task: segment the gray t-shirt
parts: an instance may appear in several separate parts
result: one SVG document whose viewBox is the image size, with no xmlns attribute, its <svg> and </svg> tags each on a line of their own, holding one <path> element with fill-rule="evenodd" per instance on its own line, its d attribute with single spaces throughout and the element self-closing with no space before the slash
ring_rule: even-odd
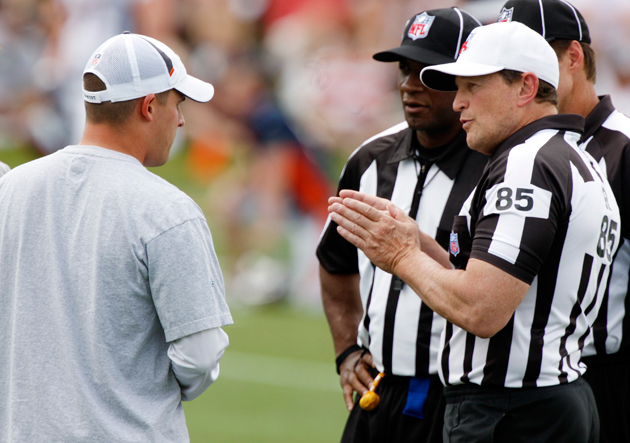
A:
<svg viewBox="0 0 630 443">
<path fill-rule="evenodd" d="M 147 170 L 134 157 L 98 147 L 70 146 L 56 153 L 17 167 L 0 182 L 0 353 L 0 442 L 185 442 L 189 440 L 178 386 L 167 354 L 168 342 L 204 330 L 233 323 L 225 300 L 223 279 L 205 218 L 199 207 L 180 190 Z"/>
</svg>

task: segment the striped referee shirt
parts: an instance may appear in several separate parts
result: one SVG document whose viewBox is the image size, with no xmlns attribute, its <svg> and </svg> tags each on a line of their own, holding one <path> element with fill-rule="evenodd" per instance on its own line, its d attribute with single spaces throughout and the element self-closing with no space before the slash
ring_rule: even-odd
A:
<svg viewBox="0 0 630 443">
<path fill-rule="evenodd" d="M 525 297 L 506 326 L 490 339 L 479 338 L 450 323 L 445 327 L 439 374 L 446 385 L 472 383 L 487 387 L 531 387 L 555 385 L 576 380 L 586 370 L 579 360 L 604 292 L 611 262 L 619 242 L 620 216 L 612 191 L 596 161 L 577 147 L 585 121 L 578 115 L 554 115 L 535 121 L 513 134 L 495 150 L 477 187 L 456 218 L 451 236 L 451 262 L 459 269 L 465 268 L 468 257 L 485 261 L 531 285 Z"/>
<path fill-rule="evenodd" d="M 609 96 L 602 96 L 599 103 L 586 119 L 583 148 L 592 155 L 606 173 L 620 210 L 621 220 L 621 242 L 613 263 L 608 288 L 604 296 L 598 316 L 593 327 L 594 342 L 584 350 L 583 356 L 617 354 L 617 358 L 630 359 L 630 338 L 628 338 L 630 325 L 630 297 L 626 297 L 630 287 L 630 118 L 615 109 Z"/>
<path fill-rule="evenodd" d="M 416 220 L 423 231 L 434 237 L 446 249 L 453 219 L 476 184 L 488 158 L 467 148 L 464 130 L 447 146 L 435 149 L 444 153 L 433 162 L 420 162 L 414 155 L 418 144 L 414 132 L 405 121 L 369 139 L 351 155 L 341 175 L 339 189 L 352 189 L 389 199 L 400 208 L 408 213 L 417 211 Z M 336 229 L 337 225 L 328 218 L 317 251 L 320 264 L 331 274 L 360 274 L 360 290 L 364 314 L 358 330 L 358 344 L 369 349 L 379 371 L 401 376 L 424 376 L 437 373 L 437 358 L 440 336 L 446 321 L 423 304 L 419 296 L 395 277 L 374 266 L 363 253 L 340 236 Z"/>
</svg>

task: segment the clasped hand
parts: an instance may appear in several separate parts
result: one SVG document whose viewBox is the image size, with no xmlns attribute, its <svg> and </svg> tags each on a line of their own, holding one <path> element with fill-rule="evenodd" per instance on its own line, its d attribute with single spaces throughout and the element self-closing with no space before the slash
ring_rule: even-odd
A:
<svg viewBox="0 0 630 443">
<path fill-rule="evenodd" d="M 332 220 L 338 224 L 338 233 L 345 239 L 365 253 L 372 263 L 389 273 L 395 274 L 400 265 L 405 259 L 421 249 L 418 223 L 388 200 L 352 190 L 341 190 L 339 197 L 330 197 L 328 210 Z"/>
</svg>

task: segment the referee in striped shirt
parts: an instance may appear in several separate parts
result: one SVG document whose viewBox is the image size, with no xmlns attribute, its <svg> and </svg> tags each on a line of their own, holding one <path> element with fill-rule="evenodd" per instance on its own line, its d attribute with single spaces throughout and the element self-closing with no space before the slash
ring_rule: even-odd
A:
<svg viewBox="0 0 630 443">
<path fill-rule="evenodd" d="M 473 30 L 455 63 L 425 68 L 420 75 L 423 83 L 437 90 L 458 90 L 452 107 L 460 112 L 469 147 L 491 156 L 478 185 L 454 220 L 448 255 L 439 253 L 430 238 L 389 201 L 348 190 L 330 200 L 331 219 L 339 224 L 339 234 L 361 249 L 374 264 L 400 277 L 430 306 L 449 321 L 442 335 L 439 372 L 445 387 L 446 405 L 444 442 L 597 442 L 599 437 L 599 419 L 592 391 L 580 376 L 586 371 L 579 358 L 603 297 L 611 263 L 619 242 L 620 215 L 612 192 L 599 165 L 578 147 L 585 119 L 576 115 L 558 115 L 556 90 L 559 76 L 558 60 L 552 48 L 540 35 L 519 22 L 490 24 Z"/>
<path fill-rule="evenodd" d="M 510 0 L 503 6 L 498 20 L 521 22 L 541 34 L 555 50 L 561 65 L 559 84 L 559 112 L 580 114 L 585 118 L 584 147 L 606 171 L 607 177 L 620 209 L 621 223 L 619 229 L 621 240 L 619 248 L 614 258 L 606 292 L 593 327 L 593 341 L 584 349 L 582 361 L 588 366 L 584 378 L 592 388 L 598 407 L 601 425 L 600 442 L 605 443 L 630 443 L 630 332 L 630 297 L 627 296 L 630 284 L 630 161 L 630 118 L 614 108 L 611 97 L 607 95 L 598 97 L 595 89 L 596 71 L 595 56 L 588 27 L 581 13 L 569 3 L 562 0 Z"/>
<path fill-rule="evenodd" d="M 443 387 L 437 375 L 437 358 L 440 336 L 446 322 L 420 300 L 411 289 L 392 275 L 372 266 L 363 253 L 338 235 L 335 223 L 327 223 L 317 251 L 321 266 L 320 274 L 323 304 L 332 332 L 341 384 L 350 414 L 341 442 L 441 442 L 444 411 Z M 374 136 L 359 147 L 348 160 L 340 180 L 339 189 L 355 189 L 390 199 L 412 216 L 423 230 L 436 238 L 444 250 L 448 247 L 449 235 L 453 219 L 477 182 L 487 161 L 486 157 L 468 148 L 458 115 L 452 108 L 454 92 L 431 91 L 420 82 L 419 72 L 428 65 L 453 62 L 471 30 L 481 24 L 459 8 L 444 8 L 417 13 L 407 21 L 400 46 L 374 55 L 375 60 L 399 63 L 398 85 L 406 121 Z M 365 411 L 352 401 L 352 392 L 365 393 L 374 379 L 373 367 L 386 374 L 377 390 L 381 403 L 375 410 Z"/>
</svg>

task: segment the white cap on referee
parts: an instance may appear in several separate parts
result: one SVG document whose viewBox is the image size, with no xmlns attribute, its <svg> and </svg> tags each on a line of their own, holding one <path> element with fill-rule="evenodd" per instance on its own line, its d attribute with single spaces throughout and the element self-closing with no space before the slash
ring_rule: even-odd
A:
<svg viewBox="0 0 630 443">
<path fill-rule="evenodd" d="M 450 91 L 457 90 L 455 83 L 455 76 L 467 77 L 487 75 L 506 69 L 521 72 L 533 72 L 539 79 L 543 80 L 557 88 L 559 80 L 559 66 L 556 54 L 550 45 L 542 36 L 525 25 L 518 22 L 500 22 L 474 28 L 464 44 L 456 61 L 451 63 L 426 67 L 420 72 L 420 78 L 425 85 L 433 90 Z"/>
</svg>

